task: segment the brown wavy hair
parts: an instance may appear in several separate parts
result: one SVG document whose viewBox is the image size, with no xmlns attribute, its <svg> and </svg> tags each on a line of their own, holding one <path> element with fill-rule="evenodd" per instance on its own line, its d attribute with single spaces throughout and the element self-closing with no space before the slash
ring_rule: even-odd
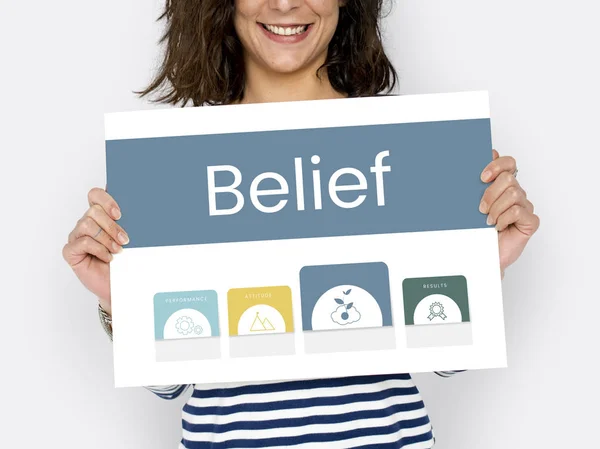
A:
<svg viewBox="0 0 600 449">
<path fill-rule="evenodd" d="M 156 21 L 166 20 L 166 29 L 159 42 L 166 45 L 164 56 L 157 74 L 145 90 L 133 92 L 143 97 L 155 92 L 160 95 L 151 102 L 185 106 L 190 101 L 196 106 L 211 104 L 229 104 L 239 102 L 244 96 L 245 77 L 243 49 L 234 27 L 234 0 L 166 0 L 166 7 Z M 329 45 L 326 61 L 317 71 L 326 70 L 329 81 L 335 90 L 350 97 L 373 96 L 385 91 L 390 92 L 396 85 L 398 75 L 384 51 L 381 34 L 380 23 L 382 16 L 383 0 L 347 0 L 340 10 L 337 28 Z"/>
</svg>

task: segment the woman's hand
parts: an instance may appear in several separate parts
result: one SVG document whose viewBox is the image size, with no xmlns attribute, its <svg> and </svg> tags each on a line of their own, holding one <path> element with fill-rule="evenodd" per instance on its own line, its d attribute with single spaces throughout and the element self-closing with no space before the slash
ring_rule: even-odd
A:
<svg viewBox="0 0 600 449">
<path fill-rule="evenodd" d="M 500 157 L 497 151 L 493 149 L 493 161 L 482 171 L 481 178 L 484 182 L 491 183 L 484 193 L 480 206 L 480 212 L 488 215 L 488 225 L 495 225 L 499 233 L 499 243 L 501 272 L 503 277 L 506 268 L 518 259 L 532 235 L 537 231 L 540 223 L 539 217 L 534 214 L 534 205 L 526 198 L 526 193 L 515 178 L 516 164 L 515 159 L 509 156 Z"/>
<path fill-rule="evenodd" d="M 126 232 L 114 221 L 121 217 L 121 212 L 115 200 L 104 190 L 100 188 L 93 188 L 88 194 L 89 208 L 68 236 L 68 242 L 63 249 L 63 257 L 71 267 L 84 286 L 98 297 L 101 306 L 107 313 L 111 314 L 109 264 L 113 257 L 112 254 L 122 251 L 121 245 L 129 242 Z"/>
</svg>

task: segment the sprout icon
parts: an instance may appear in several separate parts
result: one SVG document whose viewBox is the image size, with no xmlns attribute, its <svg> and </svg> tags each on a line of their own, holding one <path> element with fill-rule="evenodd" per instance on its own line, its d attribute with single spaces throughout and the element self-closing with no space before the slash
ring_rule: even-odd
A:
<svg viewBox="0 0 600 449">
<path fill-rule="evenodd" d="M 353 302 L 346 303 L 344 298 L 351 293 L 352 289 L 348 289 L 347 291 L 343 292 L 344 299 L 338 298 L 334 298 L 338 306 L 331 314 L 331 318 L 334 323 L 341 325 L 346 325 L 351 324 L 357 322 L 361 319 L 361 315 L 359 311 L 354 307 Z"/>
</svg>

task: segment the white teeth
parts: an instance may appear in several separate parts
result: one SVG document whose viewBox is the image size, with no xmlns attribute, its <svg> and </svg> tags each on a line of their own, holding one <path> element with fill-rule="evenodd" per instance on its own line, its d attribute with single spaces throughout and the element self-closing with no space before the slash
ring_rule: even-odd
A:
<svg viewBox="0 0 600 449">
<path fill-rule="evenodd" d="M 289 36 L 303 33 L 307 28 L 307 26 L 289 27 L 284 28 L 276 26 L 268 25 L 264 26 L 271 32 L 278 35 Z"/>
</svg>

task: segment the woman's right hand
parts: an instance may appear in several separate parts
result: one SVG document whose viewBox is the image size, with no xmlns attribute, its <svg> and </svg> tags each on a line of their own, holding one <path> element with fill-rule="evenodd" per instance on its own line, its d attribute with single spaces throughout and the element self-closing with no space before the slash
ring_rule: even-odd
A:
<svg viewBox="0 0 600 449">
<path fill-rule="evenodd" d="M 130 240 L 123 228 L 115 222 L 122 216 L 120 210 L 115 200 L 104 190 L 100 188 L 92 188 L 88 194 L 89 208 L 78 222 L 68 237 L 68 242 L 63 248 L 62 254 L 84 286 L 98 297 L 101 307 L 111 315 L 110 280 L 109 264 L 113 257 L 112 254 L 120 252 L 123 244 L 127 244 Z"/>
</svg>

